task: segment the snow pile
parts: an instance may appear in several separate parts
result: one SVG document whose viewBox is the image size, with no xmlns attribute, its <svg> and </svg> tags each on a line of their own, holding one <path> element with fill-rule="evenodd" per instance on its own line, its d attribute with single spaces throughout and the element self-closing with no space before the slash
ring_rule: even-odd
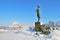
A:
<svg viewBox="0 0 60 40">
<path fill-rule="evenodd" d="M 51 30 L 51 33 L 49 35 L 39 34 L 39 31 L 36 36 L 36 32 L 34 30 L 27 28 L 21 28 L 23 29 L 15 30 L 8 30 L 8 31 L 4 33 L 0 33 L 0 36 L 1 40 L 60 40 L 60 30 Z"/>
<path fill-rule="evenodd" d="M 39 34 L 36 36 L 37 40 L 60 40 L 60 30 L 51 30 L 51 33 L 49 35 Z M 34 36 L 36 35 L 34 34 L 33 34 Z"/>
<path fill-rule="evenodd" d="M 22 36 L 25 38 L 28 38 L 25 40 L 28 40 L 29 37 L 29 40 L 60 40 L 60 30 L 51 30 L 51 33 L 49 35 L 39 34 L 39 32 L 37 36 L 36 33 L 36 32 L 32 30 L 29 30 L 28 28 L 26 29 L 22 29 L 15 32 L 17 34 L 22 35 L 20 34 L 25 35 L 26 35 L 26 37 Z M 31 32 L 32 31 L 34 32 Z M 21 36 L 20 35 L 20 37 L 21 37 Z"/>
<path fill-rule="evenodd" d="M 51 34 L 47 35 L 44 36 L 45 40 L 60 40 L 60 30 L 53 30 L 52 29 Z"/>
<path fill-rule="evenodd" d="M 60 40 L 60 30 L 53 30 L 52 32 L 52 36 L 51 40 Z"/>
</svg>

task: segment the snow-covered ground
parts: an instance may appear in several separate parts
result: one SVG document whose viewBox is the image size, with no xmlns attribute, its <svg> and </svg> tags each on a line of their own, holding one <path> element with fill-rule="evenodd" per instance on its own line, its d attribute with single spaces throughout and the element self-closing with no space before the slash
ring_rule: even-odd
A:
<svg viewBox="0 0 60 40">
<path fill-rule="evenodd" d="M 41 34 L 36 35 L 35 33 L 37 33 L 35 31 L 27 28 L 28 29 L 22 28 L 24 29 L 16 30 L 5 30 L 7 31 L 3 30 L 0 30 L 0 40 L 60 40 L 60 30 L 51 30 L 51 34 L 47 35 Z"/>
</svg>

